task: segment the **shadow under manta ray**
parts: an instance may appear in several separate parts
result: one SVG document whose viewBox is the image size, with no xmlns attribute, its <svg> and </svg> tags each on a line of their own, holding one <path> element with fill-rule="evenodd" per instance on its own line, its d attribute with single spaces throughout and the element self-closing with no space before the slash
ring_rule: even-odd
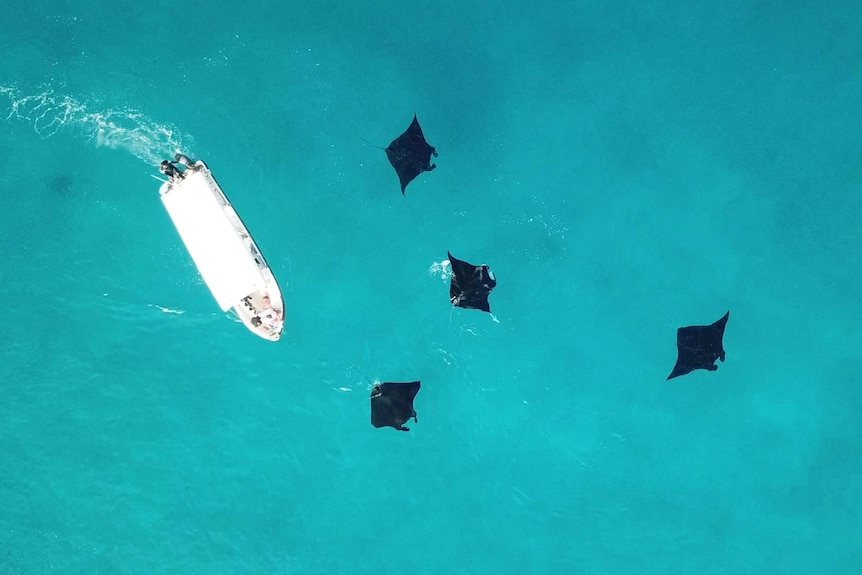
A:
<svg viewBox="0 0 862 575">
<path fill-rule="evenodd" d="M 49 180 L 46 186 L 50 193 L 58 195 L 67 195 L 71 193 L 73 189 L 73 181 L 70 175 L 64 174 L 57 174 Z"/>
<path fill-rule="evenodd" d="M 723 337 L 726 324 L 729 318 L 729 310 L 724 316 L 709 326 L 690 326 L 677 329 L 677 337 L 678 359 L 672 371 L 667 380 L 687 374 L 697 369 L 704 369 L 710 371 L 715 371 L 719 368 L 715 365 L 715 360 L 725 361 L 726 352 L 723 347 Z"/>
<path fill-rule="evenodd" d="M 431 156 L 438 157 L 436 149 L 427 143 L 415 113 L 413 121 L 405 132 L 391 142 L 385 151 L 390 162 L 399 177 L 402 195 L 406 195 L 405 191 L 408 184 L 422 172 L 431 171 L 436 168 L 436 164 L 430 164 Z"/>
<path fill-rule="evenodd" d="M 420 381 L 405 383 L 379 383 L 374 385 L 371 392 L 371 423 L 376 428 L 388 426 L 401 431 L 410 431 L 403 425 L 411 418 L 418 422 L 417 415 L 412 403 L 420 388 Z"/>
</svg>

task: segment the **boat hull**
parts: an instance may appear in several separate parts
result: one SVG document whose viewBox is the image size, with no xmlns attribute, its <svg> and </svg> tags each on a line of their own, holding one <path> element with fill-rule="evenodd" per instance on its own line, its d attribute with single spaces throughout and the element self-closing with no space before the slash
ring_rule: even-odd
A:
<svg viewBox="0 0 862 575">
<path fill-rule="evenodd" d="M 272 271 L 250 233 L 207 166 L 201 159 L 193 163 L 179 154 L 176 161 L 186 167 L 183 171 L 170 162 L 163 162 L 161 171 L 169 177 L 160 188 L 161 200 L 197 268 L 222 311 L 232 310 L 249 330 L 263 339 L 278 341 L 283 330 L 285 310 L 282 292 Z"/>
</svg>

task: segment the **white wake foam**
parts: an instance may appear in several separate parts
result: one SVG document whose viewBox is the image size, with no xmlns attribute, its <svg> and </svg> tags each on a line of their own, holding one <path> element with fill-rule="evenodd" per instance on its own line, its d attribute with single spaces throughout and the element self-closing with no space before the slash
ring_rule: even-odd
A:
<svg viewBox="0 0 862 575">
<path fill-rule="evenodd" d="M 166 155 L 179 151 L 192 156 L 194 141 L 192 137 L 182 134 L 170 125 L 157 123 L 139 111 L 129 108 L 121 109 L 93 110 L 83 103 L 68 95 L 57 94 L 51 88 L 35 95 L 25 95 L 14 87 L 0 85 L 0 111 L 7 120 L 16 119 L 27 122 L 42 138 L 49 138 L 61 130 L 76 132 L 97 146 L 124 150 L 150 165 L 158 164 Z"/>
<path fill-rule="evenodd" d="M 450 280 L 451 276 L 451 269 L 450 262 L 447 258 L 441 261 L 432 263 L 428 270 L 429 275 L 438 277 L 445 282 Z"/>
</svg>

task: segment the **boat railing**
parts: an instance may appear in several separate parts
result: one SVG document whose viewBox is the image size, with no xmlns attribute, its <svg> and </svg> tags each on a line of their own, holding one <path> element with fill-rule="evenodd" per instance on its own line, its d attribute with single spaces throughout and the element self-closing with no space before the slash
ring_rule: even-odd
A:
<svg viewBox="0 0 862 575">
<path fill-rule="evenodd" d="M 196 165 L 207 183 L 216 195 L 222 206 L 224 211 L 237 233 L 241 238 L 252 256 L 259 269 L 264 270 L 268 268 L 268 265 L 259 249 L 252 238 L 246 227 L 217 182 L 203 162 L 199 161 Z"/>
</svg>

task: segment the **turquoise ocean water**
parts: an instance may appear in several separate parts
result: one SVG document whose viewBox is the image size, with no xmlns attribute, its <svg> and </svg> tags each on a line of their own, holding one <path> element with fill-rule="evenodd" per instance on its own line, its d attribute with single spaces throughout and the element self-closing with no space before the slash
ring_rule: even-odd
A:
<svg viewBox="0 0 862 575">
<path fill-rule="evenodd" d="M 858 2 L 430 2 L 89 2 L 7 5 L 0 28 L 0 288 L 6 302 L 0 337 L 0 573 L 210 573 L 351 574 L 692 573 L 862 573 L 862 336 L 859 331 L 862 209 L 862 5 Z M 157 163 L 179 149 L 207 161 L 269 260 L 286 294 L 288 330 L 276 345 L 256 338 L 216 307 L 158 199 Z M 712 323 L 728 310 L 725 364 L 666 382 L 676 357 L 674 326 Z M 348 364 L 381 381 L 423 381 L 410 434 L 369 425 L 369 383 Z M 418 177 L 403 196 L 381 147 L 405 130 L 415 112 L 438 155 L 436 171 Z M 439 268 L 447 253 L 492 268 L 499 282 L 490 299 L 494 316 L 449 305 L 447 276 Z"/>
</svg>

